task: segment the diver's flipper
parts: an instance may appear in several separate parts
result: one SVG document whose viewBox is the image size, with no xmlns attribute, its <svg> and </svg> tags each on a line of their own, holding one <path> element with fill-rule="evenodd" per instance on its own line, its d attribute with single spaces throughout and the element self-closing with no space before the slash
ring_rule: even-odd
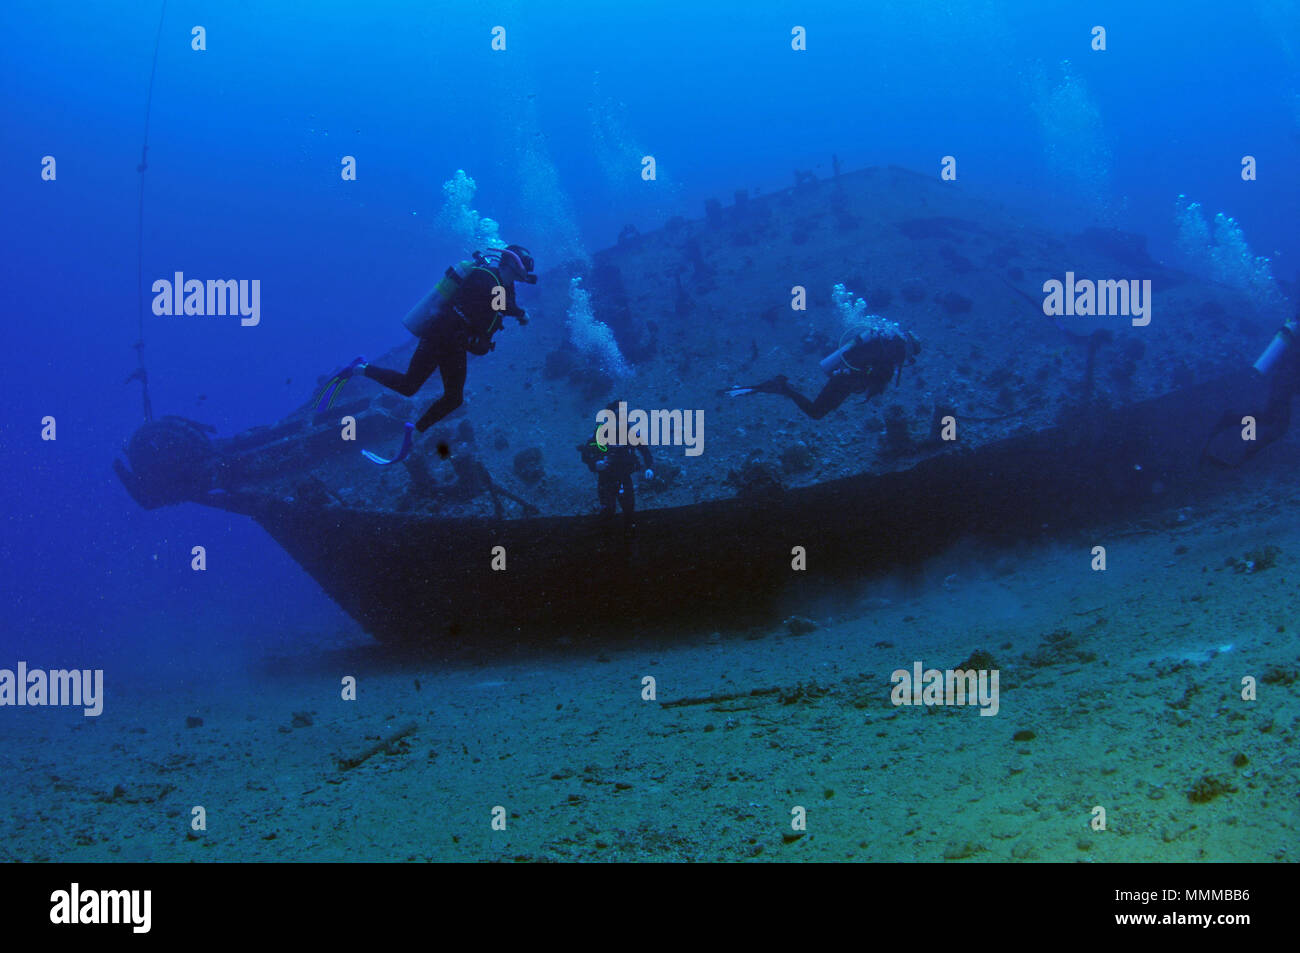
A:
<svg viewBox="0 0 1300 953">
<path fill-rule="evenodd" d="M 753 385 L 736 385 L 718 392 L 719 396 L 739 397 L 754 393 L 787 394 L 789 389 L 788 380 L 784 375 L 778 375 L 770 379 Z"/>
<path fill-rule="evenodd" d="M 358 366 L 366 363 L 364 357 L 358 357 L 330 378 L 317 400 L 314 407 L 314 415 L 318 416 L 330 409 L 344 385 L 353 375 Z"/>
<path fill-rule="evenodd" d="M 397 455 L 390 459 L 383 458 L 368 450 L 361 450 L 362 455 L 375 464 L 383 466 L 397 463 L 408 457 L 413 445 L 413 439 L 414 423 L 408 422 L 404 425 L 405 433 L 401 447 Z"/>
<path fill-rule="evenodd" d="M 315 403 L 313 413 L 316 416 L 322 415 L 331 407 L 338 393 L 347 379 L 336 375 L 329 380 Z"/>
</svg>

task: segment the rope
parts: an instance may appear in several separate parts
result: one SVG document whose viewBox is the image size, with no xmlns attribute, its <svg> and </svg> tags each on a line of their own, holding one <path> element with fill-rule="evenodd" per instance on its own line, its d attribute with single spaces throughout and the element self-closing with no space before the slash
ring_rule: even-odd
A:
<svg viewBox="0 0 1300 953">
<path fill-rule="evenodd" d="M 138 336 L 134 347 L 137 352 L 138 367 L 126 380 L 141 380 L 144 418 L 147 423 L 154 420 L 148 385 L 148 375 L 144 360 L 145 339 L 144 328 L 143 228 L 145 179 L 144 174 L 148 167 L 147 156 L 153 90 L 167 0 L 163 0 L 156 36 L 148 91 L 141 159 L 136 171 L 140 174 L 138 202 L 137 237 L 137 288 Z"/>
</svg>

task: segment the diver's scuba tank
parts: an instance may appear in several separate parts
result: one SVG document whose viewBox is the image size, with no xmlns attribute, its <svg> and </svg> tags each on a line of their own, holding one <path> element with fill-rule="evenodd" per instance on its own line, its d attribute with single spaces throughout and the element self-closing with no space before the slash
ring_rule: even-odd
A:
<svg viewBox="0 0 1300 953">
<path fill-rule="evenodd" d="M 859 369 L 846 358 L 847 354 L 854 349 L 866 344 L 871 339 L 871 332 L 864 330 L 851 335 L 848 341 L 820 361 L 821 368 L 828 376 L 834 374 L 841 366 L 853 370 Z"/>
<path fill-rule="evenodd" d="M 403 325 L 417 337 L 425 337 L 431 329 L 434 320 L 441 310 L 453 300 L 465 279 L 474 268 L 490 264 L 480 251 L 474 251 L 472 260 L 464 260 L 448 267 L 443 277 L 435 286 L 403 319 Z"/>
<path fill-rule="evenodd" d="M 1281 327 L 1265 350 L 1253 365 L 1256 371 L 1265 376 L 1269 375 L 1297 341 L 1299 315 L 1290 319 Z"/>
<path fill-rule="evenodd" d="M 862 371 L 885 360 L 892 364 L 898 360 L 898 367 L 902 368 L 902 363 L 914 363 L 920 353 L 920 342 L 916 335 L 910 332 L 881 333 L 871 327 L 858 330 L 851 329 L 845 334 L 848 338 L 822 360 L 822 370 L 830 376 L 842 367 L 851 371 Z M 902 341 L 902 355 L 887 358 L 896 341 Z"/>
</svg>

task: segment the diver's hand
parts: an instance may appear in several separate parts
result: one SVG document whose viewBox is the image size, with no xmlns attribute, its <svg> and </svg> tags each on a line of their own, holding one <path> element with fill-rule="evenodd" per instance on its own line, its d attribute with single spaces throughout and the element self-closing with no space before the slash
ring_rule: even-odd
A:
<svg viewBox="0 0 1300 953">
<path fill-rule="evenodd" d="M 644 472 L 644 479 L 648 481 L 652 480 L 654 477 L 654 470 L 647 468 Z"/>
</svg>

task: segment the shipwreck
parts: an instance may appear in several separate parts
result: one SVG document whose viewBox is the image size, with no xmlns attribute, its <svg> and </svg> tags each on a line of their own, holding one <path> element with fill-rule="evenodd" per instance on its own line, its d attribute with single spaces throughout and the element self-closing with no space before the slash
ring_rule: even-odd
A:
<svg viewBox="0 0 1300 953">
<path fill-rule="evenodd" d="M 615 246 L 547 270 L 528 302 L 531 324 L 500 335 L 497 351 L 471 365 L 465 406 L 423 437 L 402 464 L 377 468 L 358 447 L 394 447 L 439 384 L 409 401 L 366 380 L 350 383 L 327 419 L 315 419 L 311 400 L 279 422 L 221 438 L 197 422 L 169 416 L 146 423 L 129 439 L 116 473 L 143 508 L 195 503 L 245 515 L 260 524 L 364 629 L 383 641 L 411 644 L 552 632 L 597 632 L 675 620 L 709 625 L 769 620 L 866 575 L 924 559 L 966 534 L 1030 535 L 1056 531 L 1189 488 L 1208 478 L 1197 457 L 1213 421 L 1248 382 L 1249 363 L 1276 323 L 1236 291 L 1155 261 L 1139 236 L 1102 228 L 1064 234 L 958 186 L 893 167 L 818 178 L 800 174 L 792 189 L 708 203 L 700 220 L 674 218 L 650 233 L 626 228 Z M 818 422 L 778 396 L 720 397 L 720 387 L 783 373 L 804 391 L 821 386 L 818 361 L 836 347 L 844 328 L 830 295 L 837 283 L 924 341 L 923 355 L 887 392 L 869 403 L 854 399 Z M 698 457 L 656 447 L 655 477 L 639 486 L 635 535 L 596 514 L 594 481 L 575 453 L 599 409 L 619 398 L 638 406 L 703 410 L 709 440 Z M 1149 283 L 1148 319 L 1045 315 L 1043 285 L 1068 273 Z M 614 378 L 570 342 L 565 327 L 570 281 L 577 274 L 635 373 Z M 394 334 L 408 339 L 376 363 L 403 368 L 415 344 L 393 316 Z M 340 439 L 342 418 L 354 419 L 358 441 Z M 791 309 L 793 286 L 806 289 L 807 310 Z"/>
</svg>

